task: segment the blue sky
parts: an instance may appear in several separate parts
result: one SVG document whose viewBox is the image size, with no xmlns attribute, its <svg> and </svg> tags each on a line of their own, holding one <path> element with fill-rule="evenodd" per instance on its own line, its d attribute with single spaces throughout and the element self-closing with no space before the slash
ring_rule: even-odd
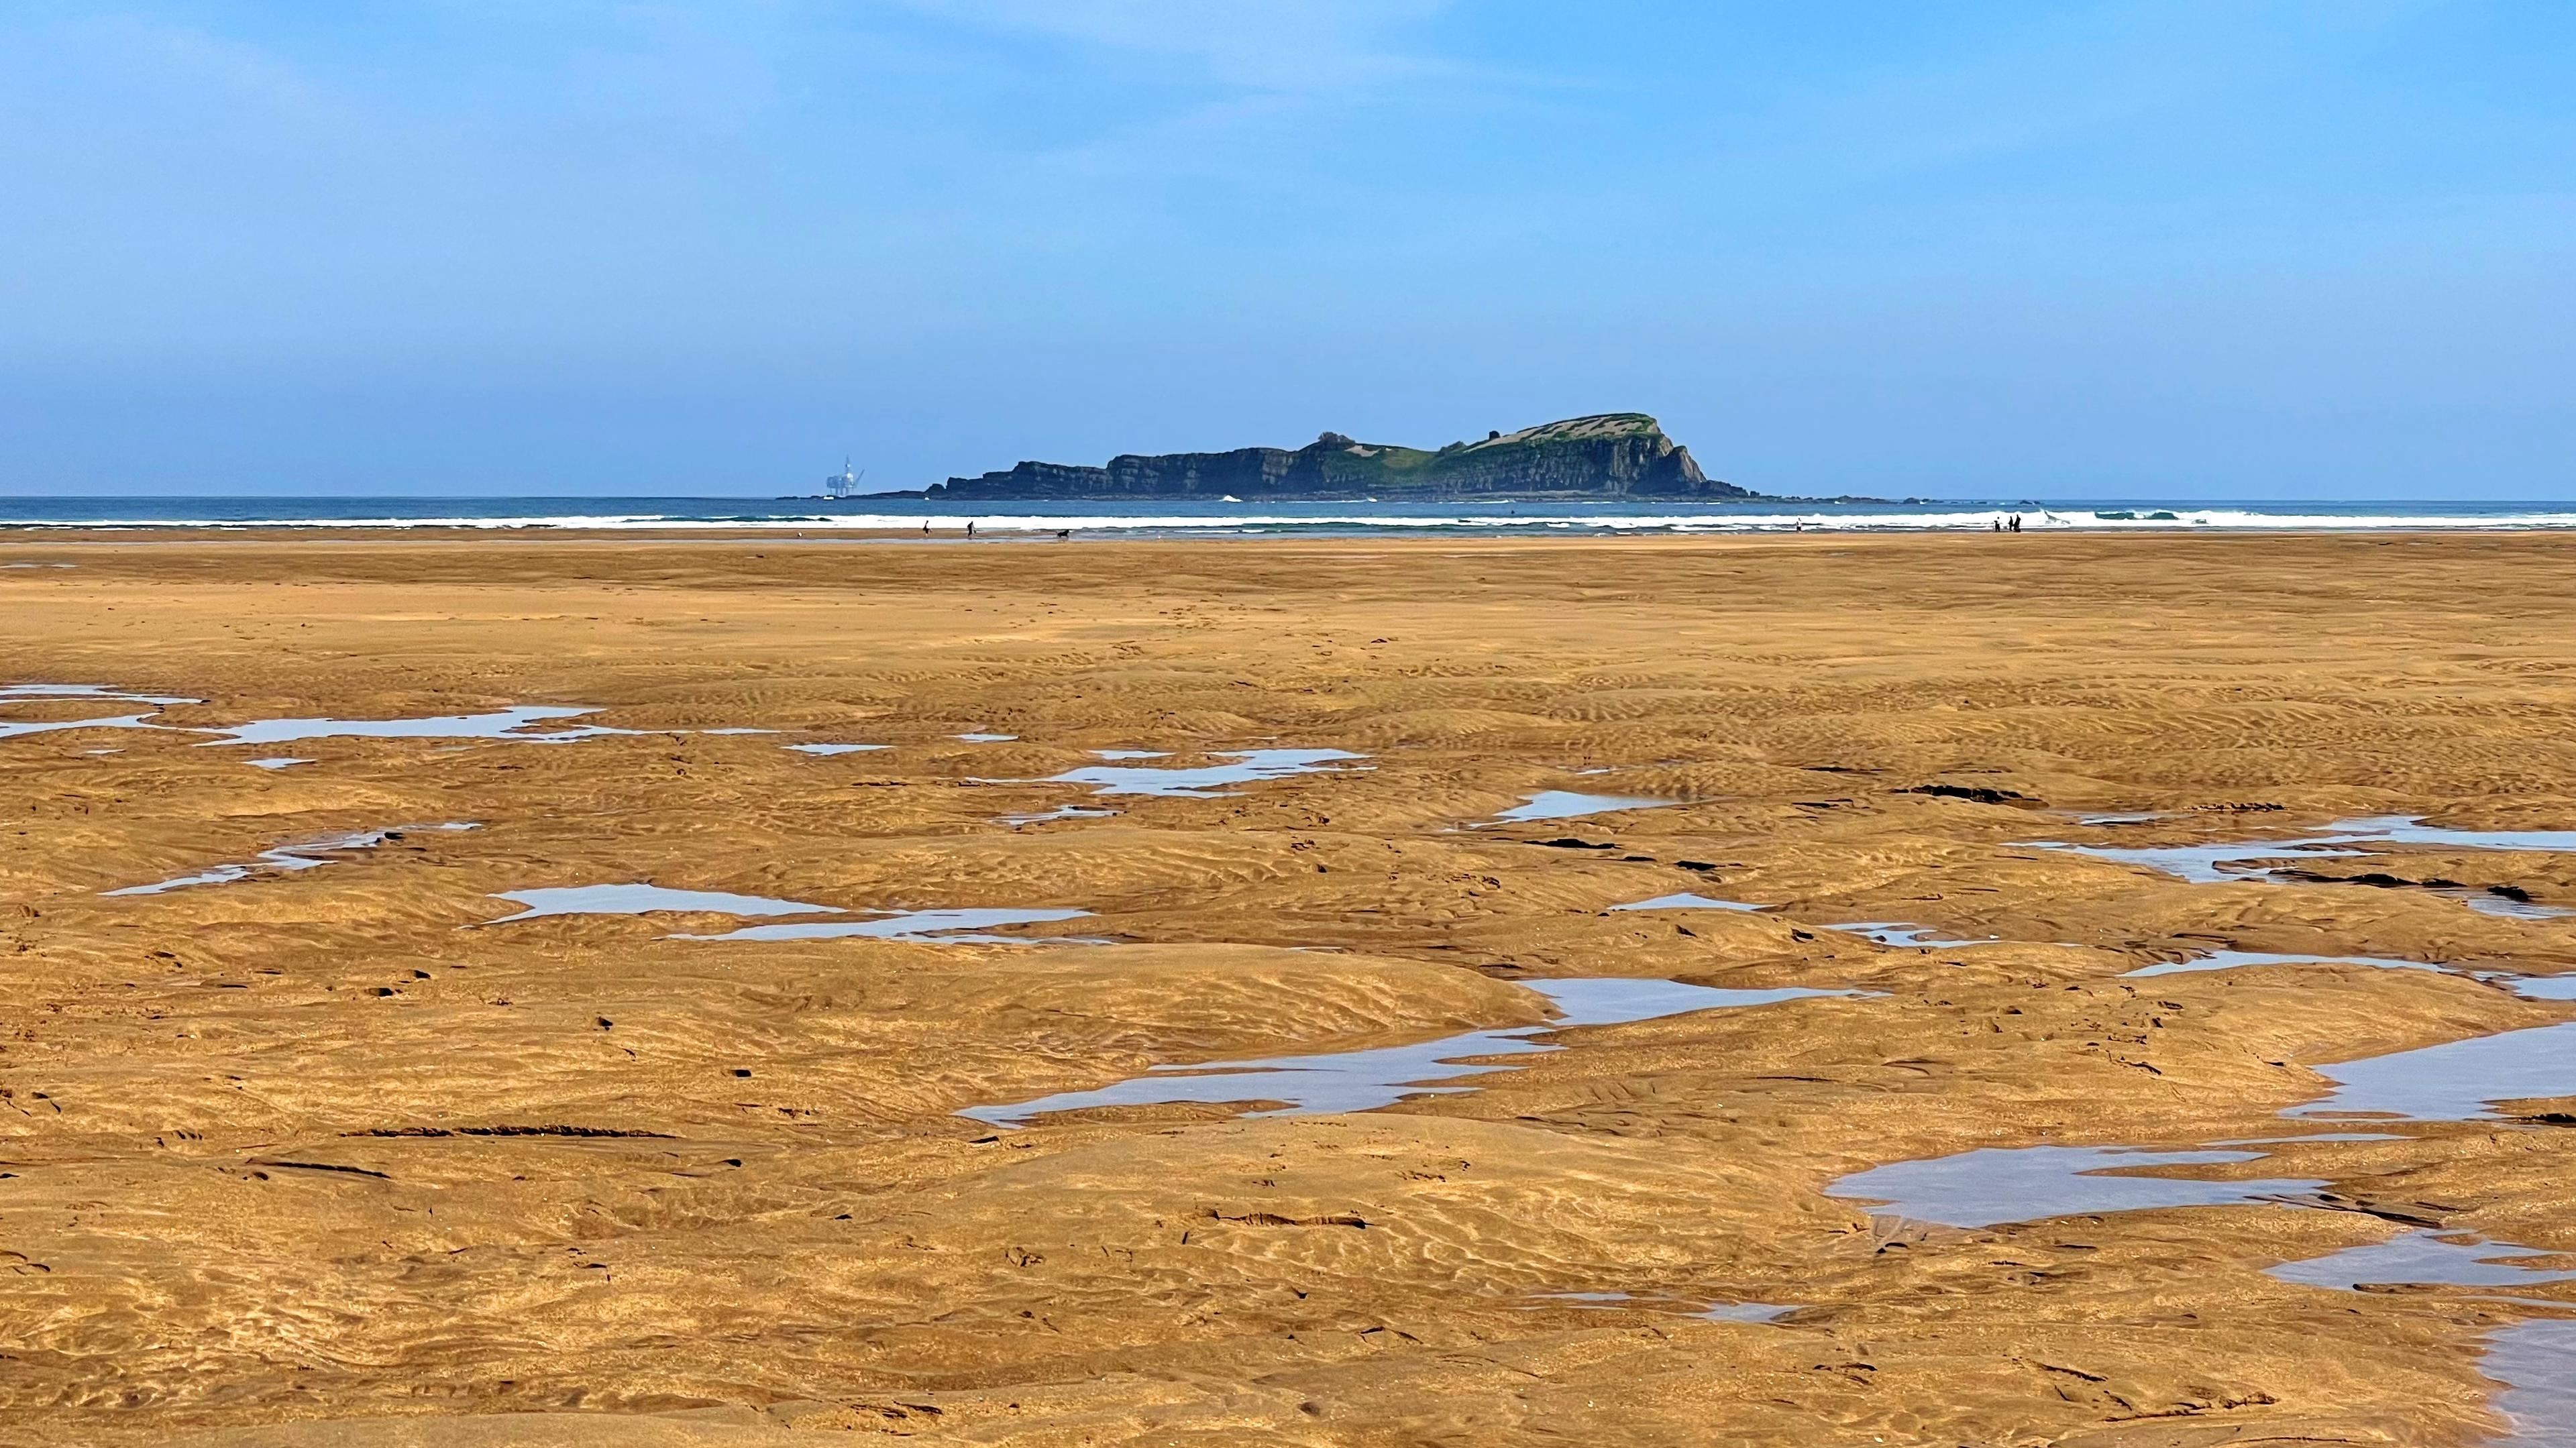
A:
<svg viewBox="0 0 2576 1448">
<path fill-rule="evenodd" d="M 1798 5 L 1636 0 L 736 0 L 732 3 L 476 0 L 81 4 L 26 0 L 0 22 L 0 492 L 776 493 L 808 490 L 848 452 L 888 487 L 1043 458 L 1305 441 L 1324 428 L 1423 446 L 1585 411 L 1651 410 L 1717 475 L 1764 491 L 1967 497 L 2576 498 L 2576 7 L 2561 0 Z"/>
</svg>

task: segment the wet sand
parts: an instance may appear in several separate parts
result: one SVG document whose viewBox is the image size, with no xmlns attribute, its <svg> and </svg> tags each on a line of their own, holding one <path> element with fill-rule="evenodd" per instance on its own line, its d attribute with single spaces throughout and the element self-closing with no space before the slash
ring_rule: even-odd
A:
<svg viewBox="0 0 2576 1448">
<path fill-rule="evenodd" d="M 2274 1278 L 2266 1268 L 2431 1229 L 2576 1253 L 2576 1101 L 2519 1102 L 2470 1121 L 2312 1121 L 2331 1064 L 2576 1018 L 2469 973 L 2299 962 L 2120 979 L 2196 951 L 2347 954 L 2543 974 L 2576 969 L 2576 922 L 2473 911 L 2459 891 L 2576 907 L 2576 854 L 2415 847 L 2298 863 L 2302 878 L 2197 883 L 2032 842 L 2138 847 L 2308 835 L 2353 816 L 2525 831 L 2576 828 L 2576 544 L 2555 536 L 1480 539 L 878 546 L 790 539 L 61 538 L 0 534 L 0 584 L 1 684 L 88 683 L 204 704 L 17 700 L 0 724 L 120 716 L 208 731 L 270 718 L 380 720 L 595 705 L 530 727 L 624 729 L 577 739 L 316 737 L 236 745 L 170 728 L 67 728 L 0 740 L 0 1443 L 817 1445 L 891 1433 L 934 1444 L 1999 1444 L 2468 1443 L 2505 1431 L 2480 1354 L 2499 1327 L 2576 1310 L 2576 1286 L 2354 1291 Z M 998 1127 L 957 1113 L 1104 1087 L 1158 1067 L 1390 1047 L 1547 1020 L 1532 978 L 1858 991 L 1565 1030 L 1471 1086 L 1359 1114 L 1263 1114 L 1277 1099 L 1108 1106 Z M 2326 1183 L 2309 1196 L 1961 1227 L 1900 1219 L 1827 1191 L 1851 1172 L 1979 1148 L 2205 1145 L 2350 1133 L 2175 1172 Z M 1202 794 L 1109 794 L 1047 777 L 1104 765 L 1197 769 L 1258 748 L 1362 755 Z M 810 913 L 518 914 L 502 893 L 635 883 L 819 907 Z M 681 938 L 917 910 L 1089 912 L 935 938 Z M 1477 826 L 1549 790 L 1671 800 L 1658 808 Z M 1828 926 L 1865 920 L 1981 943 L 1893 949 Z M 1614 908 L 1686 893 L 1764 910 Z M 241 878 L 122 896 L 234 864 Z M 363 848 L 267 854 L 401 827 Z"/>
</svg>

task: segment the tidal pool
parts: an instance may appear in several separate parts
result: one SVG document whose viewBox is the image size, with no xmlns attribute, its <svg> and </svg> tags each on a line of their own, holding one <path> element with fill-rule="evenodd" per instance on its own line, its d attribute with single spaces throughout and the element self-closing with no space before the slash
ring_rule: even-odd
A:
<svg viewBox="0 0 2576 1448">
<path fill-rule="evenodd" d="M 2493 1117 L 2492 1104 L 2503 1101 L 2576 1095 L 2576 1021 L 2511 1031 L 2316 1068 L 2337 1085 L 2328 1097 L 2298 1110 L 2301 1117 L 2370 1115 L 2423 1120 L 2467 1120 Z"/>
<path fill-rule="evenodd" d="M 1679 1299 L 1660 1297 L 1639 1298 L 1625 1291 L 1566 1291 L 1539 1294 L 1533 1306 L 1559 1306 L 1580 1309 L 1631 1309 L 1643 1311 L 1677 1311 L 1686 1316 L 1707 1320 L 1761 1324 L 1772 1322 L 1796 1310 L 1797 1306 L 1745 1301 L 1694 1307 Z"/>
<path fill-rule="evenodd" d="M 1516 981 L 1548 997 L 1561 1018 L 1544 1025 L 1471 1032 L 1412 1045 L 1153 1068 L 1143 1075 L 1095 1089 L 1061 1093 L 1015 1104 L 973 1107 L 958 1113 L 995 1125 L 1017 1127 L 1042 1114 L 1101 1106 L 1276 1101 L 1286 1104 L 1254 1115 L 1339 1113 L 1374 1110 L 1418 1095 L 1465 1093 L 1474 1087 L 1446 1083 L 1513 1068 L 1510 1062 L 1466 1058 L 1530 1056 L 1563 1049 L 1537 1038 L 1562 1029 L 1650 1019 L 1714 1008 L 1746 1007 L 1814 997 L 1849 996 L 1857 992 L 1793 987 L 1762 990 L 1720 989 L 1664 980 L 1608 978 Z"/>
<path fill-rule="evenodd" d="M 780 941 L 849 938 L 1021 944 L 1072 943 L 1061 939 L 983 934 L 1004 926 L 1055 922 L 1089 916 L 1088 910 L 1064 908 L 953 908 L 872 913 L 878 918 L 851 921 L 811 922 L 747 927 L 723 933 L 704 935 L 673 935 L 672 939 Z"/>
<path fill-rule="evenodd" d="M 2468 1234 L 2419 1229 L 2378 1242 L 2347 1248 L 2322 1257 L 2282 1263 L 2265 1270 L 2281 1281 L 2353 1291 L 2367 1285 L 2415 1284 L 2472 1287 L 2523 1287 L 2576 1279 L 2576 1271 L 2535 1267 L 2526 1260 L 2560 1255 L 2533 1248 L 2486 1241 Z"/>
<path fill-rule="evenodd" d="M 148 729 L 166 727 L 149 723 L 155 714 L 139 714 L 56 721 L 0 721 L 0 739 L 73 729 L 102 728 Z"/>
<path fill-rule="evenodd" d="M 1610 907 L 1614 911 L 1668 910 L 1673 909 L 1713 909 L 1744 912 L 1761 911 L 1764 907 L 1754 904 L 1716 899 L 1689 892 L 1682 892 Z"/>
<path fill-rule="evenodd" d="M 109 685 L 86 684 L 25 683 L 0 687 L 0 703 L 40 701 L 101 701 L 145 703 L 160 706 L 201 704 L 205 700 L 186 696 L 165 696 L 123 691 Z"/>
<path fill-rule="evenodd" d="M 998 822 L 1014 827 L 1022 827 L 1062 819 L 1115 817 L 1119 811 L 1102 808 L 1089 808 L 1071 805 L 1062 805 L 1044 812 L 1008 814 L 996 818 Z"/>
<path fill-rule="evenodd" d="M 2116 862 L 2144 866 L 2192 883 L 2216 883 L 2273 878 L 2278 872 L 2267 869 L 2231 869 L 2258 861 L 2344 858 L 2385 852 L 2379 849 L 2353 846 L 2413 846 L 2502 851 L 2576 852 L 2576 831 L 2485 831 L 2428 825 L 2412 815 L 2349 818 L 2329 825 L 2324 833 L 2278 839 L 2180 846 L 2114 847 L 2059 841 L 2019 841 L 2020 846 L 2065 851 Z"/>
<path fill-rule="evenodd" d="M 952 737 L 961 741 L 973 743 L 1006 742 L 1015 742 L 1019 736 L 1000 733 L 972 732 L 956 734 Z"/>
<path fill-rule="evenodd" d="M 2576 915 L 2576 908 L 2548 905 L 2510 897 L 2490 890 L 2440 888 L 2433 892 L 2458 900 L 2479 913 L 2519 920 L 2551 920 Z"/>
<path fill-rule="evenodd" d="M 1211 751 L 1211 757 L 1235 762 L 1194 767 L 1164 768 L 1109 764 L 1079 767 L 1037 782 L 1089 784 L 1097 795 L 1208 796 L 1229 793 L 1224 787 L 1328 770 L 1336 763 L 1366 756 L 1336 749 L 1259 749 L 1236 751 Z M 1122 753 L 1122 757 L 1154 757 Z"/>
<path fill-rule="evenodd" d="M 882 750 L 892 747 L 888 745 L 861 743 L 815 742 L 811 743 L 790 744 L 783 747 L 792 751 L 818 756 L 828 757 L 851 753 Z"/>
<path fill-rule="evenodd" d="M 2121 1174 L 2160 1167 L 2243 1163 L 2261 1159 L 2265 1153 L 2241 1150 L 2180 1150 L 2042 1145 L 2016 1148 L 1983 1148 L 1941 1157 L 1894 1163 L 1843 1177 L 1827 1189 L 1830 1196 L 1878 1202 L 1902 1217 L 1970 1228 L 2063 1216 L 2162 1208 L 2240 1204 L 2321 1190 L 2327 1183 L 2309 1179 L 2210 1180 Z"/>
<path fill-rule="evenodd" d="M 1760 1324 L 1773 1322 L 1793 1311 L 1797 1310 L 1797 1306 L 1756 1302 L 1738 1302 L 1713 1305 L 1693 1315 L 1709 1320 Z"/>
<path fill-rule="evenodd" d="M 1902 922 L 1855 922 L 1826 927 L 1841 932 L 1861 935 L 1883 946 L 1926 949 L 1962 947 L 1998 942 L 1996 937 L 1972 939 L 1941 937 L 1938 928 Z"/>
<path fill-rule="evenodd" d="M 2493 1333 L 2481 1368 L 2506 1386 L 2495 1402 L 2514 1424 L 2513 1435 L 2496 1443 L 2493 1448 L 2576 1448 L 2576 1320 L 2541 1318 L 2518 1323 Z"/>
<path fill-rule="evenodd" d="M 2504 971 L 2474 969 L 2455 965 L 2353 954 L 2343 955 L 2278 954 L 2226 948 L 2204 952 L 2179 961 L 2161 962 L 2125 973 L 2121 978 L 2132 979 L 2256 966 L 2290 964 L 2356 964 L 2374 968 L 2420 970 L 2463 976 L 2508 989 L 2529 1000 L 2576 1000 L 2576 973 L 2554 976 L 2526 976 Z"/>
<path fill-rule="evenodd" d="M 2124 973 L 2123 978 L 2139 978 L 2230 969 L 2248 966 L 2287 964 L 2357 964 L 2379 968 L 2442 971 L 2447 967 L 2425 962 L 2358 955 L 2312 955 L 2272 953 L 2223 948 L 2202 953 L 2180 961 L 2161 962 Z"/>
<path fill-rule="evenodd" d="M 472 822 L 448 822 L 434 825 L 408 825 L 329 836 L 311 841 L 275 847 L 258 853 L 253 862 L 222 864 L 196 874 L 101 892 L 104 897 L 152 895 L 190 887 L 233 883 L 255 876 L 312 869 L 336 862 L 337 857 L 371 849 L 415 831 L 461 832 L 480 828 Z"/>
<path fill-rule="evenodd" d="M 1679 800 L 1550 790 L 1537 793 L 1522 804 L 1502 811 L 1490 820 L 1482 822 L 1476 827 L 1588 816 L 1596 814 L 1672 806 L 1683 802 Z"/>
<path fill-rule="evenodd" d="M 561 743 L 615 735 L 633 735 L 646 732 L 583 724 L 530 733 L 528 726 L 600 712 L 598 706 L 518 706 L 479 714 L 380 720 L 345 720 L 330 718 L 293 718 L 271 719 L 202 731 L 225 736 L 204 742 L 200 747 L 286 743 L 319 738 L 482 738 L 544 743 Z"/>
<path fill-rule="evenodd" d="M 243 762 L 253 767 L 273 771 L 315 762 L 312 758 L 279 756 L 247 760 Z"/>
<path fill-rule="evenodd" d="M 840 907 L 724 892 L 672 889 L 643 882 L 565 887 L 545 887 L 496 893 L 495 897 L 523 906 L 521 913 L 487 923 L 499 924 L 560 915 L 632 915 L 657 912 L 706 912 L 745 916 L 773 916 L 818 913 L 844 913 Z"/>
</svg>

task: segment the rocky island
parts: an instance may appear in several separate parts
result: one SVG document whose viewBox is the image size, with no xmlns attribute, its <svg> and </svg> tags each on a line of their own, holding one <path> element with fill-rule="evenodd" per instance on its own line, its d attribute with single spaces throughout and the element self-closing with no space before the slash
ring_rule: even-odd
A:
<svg viewBox="0 0 2576 1448">
<path fill-rule="evenodd" d="M 931 486 L 921 496 L 954 500 L 1173 497 L 1259 499 L 1632 497 L 1738 499 L 1761 496 L 1739 487 L 1707 478 L 1691 456 L 1644 413 L 1615 413 L 1567 419 L 1430 450 L 1387 444 L 1367 444 L 1331 431 L 1301 449 L 1250 447 L 1211 453 L 1120 455 L 1101 467 L 1024 461 L 1013 468 Z"/>
</svg>

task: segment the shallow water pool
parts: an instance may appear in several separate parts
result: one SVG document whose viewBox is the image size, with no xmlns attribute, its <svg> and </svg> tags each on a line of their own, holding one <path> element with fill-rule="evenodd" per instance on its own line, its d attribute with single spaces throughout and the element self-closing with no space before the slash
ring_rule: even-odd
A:
<svg viewBox="0 0 2576 1448">
<path fill-rule="evenodd" d="M 1793 987 L 1764 990 L 1731 990 L 1649 979 L 1609 978 L 1517 981 L 1549 998 L 1561 1018 L 1545 1025 L 1472 1032 L 1405 1046 L 1153 1068 L 1145 1074 L 1099 1088 L 1061 1093 L 1015 1104 L 969 1108 L 959 1114 L 996 1125 L 1018 1126 L 1041 1114 L 1103 1106 L 1270 1101 L 1286 1103 L 1257 1115 L 1341 1113 L 1370 1110 L 1420 1095 L 1461 1093 L 1474 1087 L 1445 1083 L 1513 1068 L 1509 1060 L 1464 1060 L 1546 1054 L 1563 1047 L 1536 1038 L 1572 1027 L 1623 1023 L 1716 1008 L 1743 1007 L 1856 992 Z"/>
<path fill-rule="evenodd" d="M 1765 908 L 1756 904 L 1715 899 L 1688 892 L 1682 892 L 1610 907 L 1614 911 L 1638 911 L 1684 909 L 1712 909 L 1742 912 L 1755 912 Z"/>
<path fill-rule="evenodd" d="M 1112 764 L 1079 767 L 1038 782 L 1088 784 L 1097 795 L 1206 796 L 1228 793 L 1225 787 L 1329 770 L 1337 763 L 1366 756 L 1337 749 L 1260 749 L 1237 751 L 1213 751 L 1211 757 L 1233 762 L 1192 767 L 1165 768 Z M 1156 757 L 1122 753 L 1122 757 Z"/>
<path fill-rule="evenodd" d="M 1538 792 L 1522 804 L 1502 811 L 1477 827 L 1581 817 L 1606 813 L 1673 806 L 1682 802 L 1670 799 L 1610 795 L 1558 790 Z"/>
<path fill-rule="evenodd" d="M 100 892 L 107 897 L 154 895 L 185 888 L 232 883 L 264 875 L 305 870 L 335 863 L 338 857 L 378 847 L 414 831 L 462 832 L 480 828 L 473 822 L 448 822 L 434 825 L 408 825 L 329 836 L 261 851 L 252 862 L 221 864 L 196 874 Z"/>
<path fill-rule="evenodd" d="M 2015 1148 L 1983 1148 L 1936 1158 L 1893 1163 L 1843 1177 L 1827 1189 L 1831 1196 L 1882 1202 L 1889 1211 L 1908 1218 L 1970 1228 L 2063 1216 L 2162 1208 L 2240 1204 L 2319 1190 L 2327 1183 L 2306 1179 L 2209 1180 L 2116 1174 L 2156 1167 L 2246 1163 L 2266 1154 L 2247 1150 L 2151 1150 L 2132 1148 L 2041 1145 Z"/>
<path fill-rule="evenodd" d="M 1064 941 L 983 933 L 1008 926 L 1057 922 L 1089 916 L 1088 910 L 1064 908 L 950 908 L 875 913 L 870 919 L 752 926 L 722 933 L 674 935 L 672 939 L 774 941 L 864 938 L 959 943 L 969 942 L 1020 944 L 1060 943 Z"/>
<path fill-rule="evenodd" d="M 200 747 L 287 743 L 320 738 L 481 738 L 543 743 L 562 743 L 615 735 L 631 735 L 647 732 L 582 724 L 530 733 L 529 726 L 600 712 L 598 706 L 517 706 L 479 714 L 376 720 L 346 720 L 331 718 L 278 718 L 201 731 L 224 736 L 204 742 Z"/>
<path fill-rule="evenodd" d="M 748 916 L 771 916 L 820 913 L 843 913 L 839 907 L 725 892 L 674 889 L 641 882 L 564 887 L 546 887 L 500 892 L 493 896 L 523 906 L 521 913 L 488 923 L 501 924 L 538 918 L 569 915 L 634 915 L 659 912 L 701 912 Z"/>
</svg>

